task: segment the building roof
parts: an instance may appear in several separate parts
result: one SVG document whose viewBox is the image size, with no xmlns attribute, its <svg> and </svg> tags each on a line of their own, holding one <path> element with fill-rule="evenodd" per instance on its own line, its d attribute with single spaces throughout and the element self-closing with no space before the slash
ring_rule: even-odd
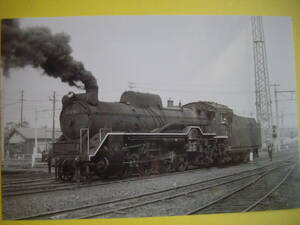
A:
<svg viewBox="0 0 300 225">
<path fill-rule="evenodd" d="M 22 136 L 26 139 L 34 139 L 35 137 L 35 128 L 15 128 L 15 132 L 19 133 Z M 52 139 L 52 129 L 50 128 L 37 128 L 37 138 L 40 139 Z M 60 130 L 56 129 L 55 132 L 55 136 L 56 140 L 60 135 L 61 137 L 62 132 Z"/>
</svg>

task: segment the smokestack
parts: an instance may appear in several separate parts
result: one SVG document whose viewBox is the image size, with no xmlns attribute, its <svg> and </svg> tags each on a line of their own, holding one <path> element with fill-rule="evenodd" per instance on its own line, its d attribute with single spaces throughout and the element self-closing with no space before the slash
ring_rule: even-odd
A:
<svg viewBox="0 0 300 225">
<path fill-rule="evenodd" d="M 98 87 L 97 82 L 90 72 L 85 69 L 82 63 L 75 60 L 71 57 L 72 49 L 70 45 L 69 46 L 70 39 L 69 35 L 62 33 L 52 34 L 50 30 L 46 27 L 32 27 L 24 29 L 20 28 L 18 20 L 14 19 L 6 19 L 2 21 L 2 38 L 1 36 L 2 44 L 2 53 L 4 68 L 4 75 L 8 76 L 9 72 L 9 68 L 21 68 L 30 65 L 36 68 L 42 68 L 46 75 L 56 78 L 60 78 L 62 82 L 66 82 L 71 86 L 75 86 L 82 89 L 82 86 L 78 85 L 78 81 L 82 82 L 87 93 L 87 101 L 91 104 L 95 104 L 98 100 Z"/>
<path fill-rule="evenodd" d="M 87 102 L 93 105 L 96 105 L 98 102 L 98 88 L 97 81 L 94 76 L 93 77 L 90 73 L 85 75 L 84 75 L 81 80 L 84 85 L 84 87 L 86 91 L 86 97 Z"/>
</svg>

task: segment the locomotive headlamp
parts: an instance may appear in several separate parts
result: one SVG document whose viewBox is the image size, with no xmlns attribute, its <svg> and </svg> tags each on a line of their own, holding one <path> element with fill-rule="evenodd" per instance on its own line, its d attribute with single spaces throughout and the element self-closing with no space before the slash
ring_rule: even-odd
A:
<svg viewBox="0 0 300 225">
<path fill-rule="evenodd" d="M 68 92 L 67 96 L 70 98 L 73 98 L 75 95 L 75 93 L 73 92 Z"/>
</svg>

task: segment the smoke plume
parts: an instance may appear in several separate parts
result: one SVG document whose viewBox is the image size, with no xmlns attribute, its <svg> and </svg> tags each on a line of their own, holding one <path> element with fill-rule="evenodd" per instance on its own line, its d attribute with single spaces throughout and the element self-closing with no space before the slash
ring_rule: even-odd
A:
<svg viewBox="0 0 300 225">
<path fill-rule="evenodd" d="M 56 78 L 60 78 L 62 82 L 65 82 L 72 86 L 81 87 L 76 83 L 80 80 L 83 83 L 87 92 L 90 90 L 98 90 L 97 82 L 90 72 L 85 69 L 82 63 L 75 60 L 71 57 L 72 49 L 69 44 L 70 40 L 70 36 L 64 33 L 52 34 L 50 30 L 46 27 L 33 27 L 24 29 L 20 28 L 18 19 L 7 19 L 2 21 L 2 38 L 1 36 L 2 44 L 1 43 L 2 49 L 1 53 L 4 66 L 4 75 L 9 76 L 9 68 L 21 68 L 27 65 L 30 65 L 36 68 L 42 68 L 46 75 Z"/>
</svg>

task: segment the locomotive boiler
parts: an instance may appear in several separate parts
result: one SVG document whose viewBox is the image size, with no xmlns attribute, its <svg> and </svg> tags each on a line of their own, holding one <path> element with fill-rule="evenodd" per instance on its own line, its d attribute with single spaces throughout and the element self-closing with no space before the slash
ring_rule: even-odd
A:
<svg viewBox="0 0 300 225">
<path fill-rule="evenodd" d="M 98 100 L 98 88 L 94 79 L 85 80 L 86 93 L 82 94 L 69 93 L 62 98 L 63 107 L 60 116 L 61 129 L 63 134 L 54 145 L 53 156 L 56 160 L 57 175 L 60 179 L 69 180 L 76 174 L 107 176 L 123 175 L 125 171 L 133 171 L 143 174 L 148 174 L 154 171 L 159 172 L 173 170 L 185 170 L 190 167 L 208 166 L 214 164 L 222 164 L 232 161 L 247 161 L 251 151 L 257 154 L 261 145 L 259 124 L 252 118 L 248 118 L 235 115 L 233 110 L 224 105 L 213 102 L 203 101 L 194 102 L 181 106 L 163 107 L 160 96 L 155 94 L 126 91 L 122 94 L 119 102 L 104 102 Z"/>
<path fill-rule="evenodd" d="M 148 132 L 156 128 L 162 127 L 168 123 L 184 122 L 187 123 L 199 123 L 200 121 L 194 111 L 189 108 L 184 107 L 178 108 L 164 108 L 160 96 L 153 94 L 140 93 L 131 91 L 127 91 L 122 94 L 119 102 L 105 102 L 99 101 L 93 106 L 83 99 L 84 95 L 78 95 L 71 93 L 63 98 L 63 108 L 60 117 L 60 122 L 62 131 L 65 137 L 71 140 L 78 139 L 80 134 L 80 128 L 89 128 L 90 135 L 92 136 L 98 133 L 100 128 L 108 128 L 115 132 Z"/>
</svg>

